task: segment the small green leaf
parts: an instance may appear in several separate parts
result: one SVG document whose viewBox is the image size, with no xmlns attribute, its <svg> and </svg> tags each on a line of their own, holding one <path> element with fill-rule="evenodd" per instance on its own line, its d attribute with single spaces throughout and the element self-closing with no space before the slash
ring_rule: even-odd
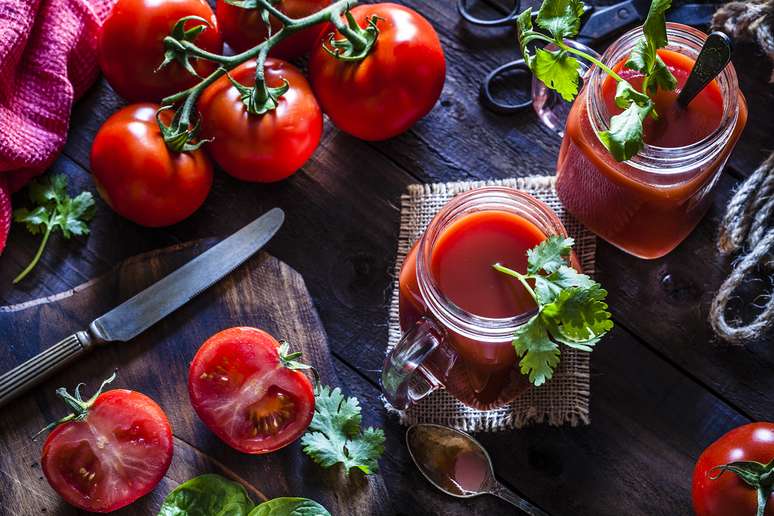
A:
<svg viewBox="0 0 774 516">
<path fill-rule="evenodd" d="M 541 319 L 540 314 L 537 314 L 526 323 L 517 329 L 514 335 L 513 345 L 516 352 L 521 359 L 519 363 L 522 374 L 526 374 L 535 386 L 542 385 L 553 376 L 553 370 L 559 362 L 560 351 L 558 345 L 550 340 L 547 330 Z"/>
<path fill-rule="evenodd" d="M 642 107 L 649 105 L 652 102 L 649 96 L 638 91 L 627 81 L 620 81 L 617 86 L 615 100 L 617 106 L 623 109 L 625 109 L 633 102 Z"/>
<path fill-rule="evenodd" d="M 562 265 L 566 265 L 566 258 L 570 255 L 571 249 L 574 244 L 574 239 L 557 235 L 552 235 L 533 248 L 527 251 L 528 267 L 528 273 L 533 275 L 539 273 L 542 269 L 549 274 L 559 269 Z"/>
<path fill-rule="evenodd" d="M 358 401 L 355 397 L 345 398 L 339 388 L 332 388 L 321 384 L 315 390 L 315 412 L 308 431 L 302 438 L 302 449 L 313 461 L 324 467 L 329 467 L 342 462 L 346 473 L 352 468 L 357 468 L 367 474 L 375 473 L 378 468 L 378 458 L 383 454 L 385 437 L 382 430 L 369 428 L 361 433 L 361 409 Z"/>
<path fill-rule="evenodd" d="M 647 17 L 643 26 L 643 32 L 648 40 L 650 41 L 652 46 L 656 49 L 665 47 L 668 43 L 668 39 L 666 29 L 666 24 L 665 13 L 671 6 L 671 0 L 652 0 Z"/>
<path fill-rule="evenodd" d="M 520 49 L 522 55 L 528 68 L 532 69 L 533 67 L 534 55 L 529 52 L 527 45 L 533 27 L 531 18 L 532 14 L 531 8 L 527 7 L 517 18 L 517 31 Z"/>
<path fill-rule="evenodd" d="M 33 235 L 44 234 L 39 250 L 29 265 L 14 279 L 14 284 L 22 280 L 35 266 L 39 259 L 51 233 L 57 229 L 61 229 L 63 237 L 67 239 L 74 235 L 83 235 L 89 232 L 87 222 L 93 218 L 95 210 L 93 196 L 88 192 L 83 192 L 74 198 L 70 198 L 67 192 L 67 177 L 62 175 L 34 179 L 28 186 L 28 195 L 31 201 L 39 205 L 31 210 L 25 208 L 17 209 L 14 213 L 14 221 L 24 223 L 28 231 Z"/>
<path fill-rule="evenodd" d="M 579 77 L 579 62 L 565 51 L 561 50 L 549 51 L 541 48 L 536 50 L 536 56 L 532 70 L 536 77 L 552 89 L 556 90 L 562 97 L 565 101 L 572 101 L 578 93 Z"/>
<path fill-rule="evenodd" d="M 537 14 L 536 22 L 538 26 L 551 34 L 553 38 L 558 40 L 575 37 L 578 33 L 580 28 L 580 20 L 584 10 L 584 5 L 582 1 L 578 0 L 545 0 L 542 4 Z"/>
<path fill-rule="evenodd" d="M 169 493 L 162 504 L 158 516 L 247 516 L 254 506 L 245 489 L 242 485 L 215 474 L 205 474 L 191 479 L 181 484 Z"/>
<path fill-rule="evenodd" d="M 331 516 L 327 509 L 320 504 L 312 500 L 306 498 L 290 497 L 280 497 L 262 503 L 257 506 L 250 512 L 248 516 Z"/>
<path fill-rule="evenodd" d="M 658 54 L 656 54 L 656 58 L 649 77 L 649 91 L 655 93 L 657 87 L 667 91 L 671 91 L 675 89 L 677 85 L 677 80 L 671 72 Z"/>
<path fill-rule="evenodd" d="M 652 105 L 642 107 L 633 102 L 624 112 L 611 118 L 609 130 L 598 133 L 599 139 L 608 150 L 616 161 L 626 161 L 638 153 L 644 145 L 643 138 L 643 121 L 652 109 Z"/>
</svg>

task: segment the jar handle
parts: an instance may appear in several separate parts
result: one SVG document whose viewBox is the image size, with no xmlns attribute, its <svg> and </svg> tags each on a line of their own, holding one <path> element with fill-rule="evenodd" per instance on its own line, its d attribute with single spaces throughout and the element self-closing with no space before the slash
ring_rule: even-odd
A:
<svg viewBox="0 0 774 516">
<path fill-rule="evenodd" d="M 382 372 L 381 381 L 383 393 L 387 401 L 398 410 L 405 410 L 412 404 L 425 397 L 443 385 L 422 363 L 442 344 L 444 333 L 432 319 L 422 318 L 409 330 L 386 356 Z"/>
</svg>

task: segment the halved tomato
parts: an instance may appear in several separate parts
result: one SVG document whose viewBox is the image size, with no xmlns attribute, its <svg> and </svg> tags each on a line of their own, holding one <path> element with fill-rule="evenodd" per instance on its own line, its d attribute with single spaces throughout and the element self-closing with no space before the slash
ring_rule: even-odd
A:
<svg viewBox="0 0 774 516">
<path fill-rule="evenodd" d="M 73 420 L 57 425 L 44 442 L 41 463 L 43 472 L 51 486 L 69 503 L 79 508 L 94 512 L 111 512 L 129 504 L 151 491 L 165 474 L 171 462 L 173 451 L 172 432 L 165 413 L 152 399 L 135 391 L 116 389 L 98 395 L 89 406 L 85 406 L 86 414 L 81 420 Z"/>
<path fill-rule="evenodd" d="M 207 340 L 196 353 L 189 370 L 189 394 L 193 407 L 202 420 L 216 435 L 230 446 L 245 453 L 262 454 L 282 448 L 297 439 L 310 424 L 314 411 L 314 395 L 312 385 L 308 377 L 296 368 L 295 355 L 285 356 L 278 341 L 264 331 L 248 327 L 236 327 L 219 332 Z"/>
</svg>

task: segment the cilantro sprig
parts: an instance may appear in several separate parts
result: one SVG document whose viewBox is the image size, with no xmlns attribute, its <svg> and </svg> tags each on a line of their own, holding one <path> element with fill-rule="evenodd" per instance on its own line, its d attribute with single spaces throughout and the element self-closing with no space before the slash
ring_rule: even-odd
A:
<svg viewBox="0 0 774 516">
<path fill-rule="evenodd" d="M 526 275 L 497 263 L 493 267 L 498 271 L 516 278 L 533 298 L 538 306 L 537 313 L 526 323 L 518 328 L 514 335 L 513 344 L 520 361 L 520 369 L 523 374 L 527 374 L 534 385 L 539 386 L 551 378 L 560 358 L 560 344 L 584 351 L 591 352 L 594 346 L 613 326 L 605 301 L 607 293 L 598 283 L 568 265 L 568 258 L 575 240 L 553 235 L 527 252 L 528 265 Z"/>
<path fill-rule="evenodd" d="M 315 389 L 315 412 L 308 431 L 302 438 L 301 442 L 303 450 L 313 461 L 326 468 L 341 462 L 347 475 L 351 468 L 357 468 L 367 475 L 378 471 L 378 460 L 384 450 L 385 435 L 383 430 L 370 427 L 361 431 L 361 408 L 357 398 L 344 396 L 339 388 L 333 388 L 319 384 Z"/>
<path fill-rule="evenodd" d="M 42 233 L 43 237 L 37 251 L 29 265 L 13 280 L 14 284 L 18 283 L 32 271 L 39 261 L 44 251 L 50 236 L 57 229 L 61 230 L 63 237 L 68 240 L 72 235 L 81 236 L 89 233 L 87 222 L 94 218 L 95 204 L 91 193 L 83 192 L 72 199 L 67 192 L 67 177 L 63 175 L 56 175 L 50 178 L 35 179 L 28 185 L 28 197 L 37 206 L 31 210 L 24 208 L 15 210 L 13 215 L 15 222 L 24 223 L 28 231 L 35 236 Z"/>
<path fill-rule="evenodd" d="M 639 91 L 612 69 L 591 55 L 568 45 L 564 39 L 576 37 L 580 29 L 580 22 L 585 7 L 581 0 L 544 0 L 534 21 L 538 28 L 532 26 L 532 8 L 528 8 L 517 17 L 517 29 L 521 51 L 526 64 L 539 80 L 558 93 L 567 101 L 572 101 L 579 92 L 580 64 L 574 55 L 585 59 L 599 67 L 617 82 L 615 103 L 625 111 L 611 118 L 608 130 L 599 132 L 597 136 L 616 161 L 625 161 L 637 154 L 644 147 L 643 132 L 643 122 L 649 116 L 658 117 L 651 97 L 658 88 L 673 90 L 676 86 L 676 80 L 657 53 L 658 49 L 667 45 L 665 12 L 671 6 L 671 0 L 653 0 L 643 28 L 644 37 L 637 41 L 625 66 L 644 73 L 643 90 Z M 533 42 L 542 42 L 555 45 L 556 50 L 536 49 L 533 54 L 527 46 Z"/>
</svg>

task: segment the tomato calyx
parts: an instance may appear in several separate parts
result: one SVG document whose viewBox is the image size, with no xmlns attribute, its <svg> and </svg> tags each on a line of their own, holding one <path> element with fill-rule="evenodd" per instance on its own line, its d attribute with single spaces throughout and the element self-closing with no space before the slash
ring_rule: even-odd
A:
<svg viewBox="0 0 774 516">
<path fill-rule="evenodd" d="M 758 503 L 756 516 L 764 516 L 768 499 L 774 489 L 774 458 L 767 465 L 756 461 L 739 461 L 717 466 L 713 468 L 709 471 L 708 475 L 711 480 L 716 480 L 724 473 L 728 471 L 734 473 L 749 486 L 756 490 Z"/>
<path fill-rule="evenodd" d="M 377 22 L 383 19 L 375 15 L 371 15 L 366 18 L 367 23 L 365 27 L 361 27 L 348 9 L 345 14 L 347 21 L 346 25 L 339 17 L 332 20 L 338 31 L 343 35 L 345 39 L 336 39 L 336 34 L 331 32 L 328 37 L 327 42 L 323 44 L 323 49 L 330 55 L 339 60 L 356 62 L 363 60 L 370 52 L 378 39 L 379 33 Z"/>
<path fill-rule="evenodd" d="M 116 379 L 117 375 L 117 370 L 110 377 L 104 380 L 99 388 L 92 397 L 87 400 L 83 400 L 80 390 L 85 384 L 79 382 L 74 391 L 74 395 L 70 394 L 65 387 L 61 387 L 56 390 L 56 394 L 68 405 L 73 412 L 66 416 L 56 421 L 49 424 L 33 436 L 33 440 L 43 433 L 49 431 L 62 424 L 69 422 L 75 422 L 84 420 L 88 414 L 89 410 L 94 404 L 103 391 L 105 387 Z"/>
<path fill-rule="evenodd" d="M 301 351 L 294 352 L 290 352 L 290 343 L 284 340 L 279 340 L 280 345 L 278 349 L 278 352 L 281 363 L 284 367 L 293 370 L 306 370 L 313 369 L 313 366 L 296 360 L 302 356 Z"/>
<path fill-rule="evenodd" d="M 203 144 L 211 140 L 205 139 L 192 143 L 195 139 L 200 128 L 200 120 L 198 120 L 192 128 L 189 123 L 183 120 L 184 108 L 175 111 L 175 113 L 169 125 L 165 124 L 161 119 L 161 113 L 174 108 L 170 105 L 160 107 L 156 114 L 156 119 L 165 143 L 170 150 L 174 152 L 190 152 L 198 150 Z"/>
<path fill-rule="evenodd" d="M 248 113 L 255 115 L 262 115 L 277 108 L 279 98 L 289 90 L 290 86 L 287 80 L 283 78 L 283 84 L 278 87 L 268 87 L 262 75 L 257 74 L 255 86 L 249 87 L 242 84 L 235 79 L 229 74 L 227 75 L 232 85 L 239 91 L 240 97 Z"/>
<path fill-rule="evenodd" d="M 184 69 L 197 78 L 201 78 L 190 62 L 191 52 L 184 42 L 192 42 L 200 34 L 210 26 L 209 22 L 205 19 L 199 16 L 192 15 L 181 18 L 176 22 L 171 31 L 170 35 L 165 37 L 163 41 L 165 49 L 164 59 L 155 71 L 156 73 L 174 62 L 178 62 Z M 190 28 L 186 30 L 184 24 L 190 20 L 194 20 L 202 23 Z"/>
</svg>

